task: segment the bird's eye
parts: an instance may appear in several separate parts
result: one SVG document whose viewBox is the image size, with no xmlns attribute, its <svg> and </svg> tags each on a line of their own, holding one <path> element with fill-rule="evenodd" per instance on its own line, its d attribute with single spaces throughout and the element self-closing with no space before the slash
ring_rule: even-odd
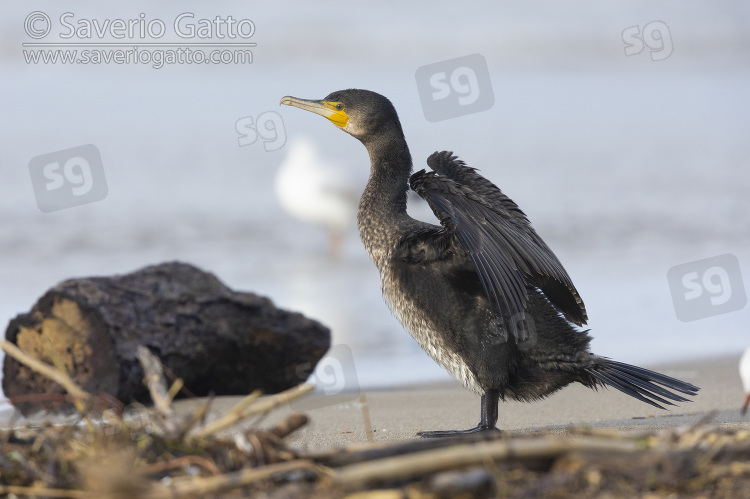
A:
<svg viewBox="0 0 750 499">
<path fill-rule="evenodd" d="M 341 103 L 337 103 L 335 107 L 337 109 L 335 110 L 342 111 L 344 109 L 344 105 Z"/>
</svg>

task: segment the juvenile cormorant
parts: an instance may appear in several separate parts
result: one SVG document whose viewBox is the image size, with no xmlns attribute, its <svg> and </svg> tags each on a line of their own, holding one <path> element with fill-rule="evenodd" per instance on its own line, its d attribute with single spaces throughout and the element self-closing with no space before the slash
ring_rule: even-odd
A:
<svg viewBox="0 0 750 499">
<path fill-rule="evenodd" d="M 559 260 L 537 234 L 520 208 L 494 185 L 448 152 L 435 152 L 426 161 L 432 171 L 421 170 L 411 176 L 412 160 L 396 111 L 388 98 L 367 90 L 352 89 L 333 92 L 321 100 L 308 100 L 287 96 L 280 102 L 322 115 L 364 144 L 370 156 L 370 176 L 359 203 L 357 218 L 361 240 L 379 271 L 383 294 L 394 314 L 425 351 L 466 387 L 481 395 L 481 421 L 474 429 L 420 432 L 427 437 L 495 430 L 499 399 L 538 400 L 575 381 L 591 388 L 608 385 L 655 407 L 689 400 L 676 393 L 695 395 L 699 387 L 646 369 L 613 361 L 589 352 L 590 335 L 577 327 L 587 322 L 584 304 Z M 409 186 L 428 202 L 442 227 L 415 220 L 406 213 L 407 190 Z"/>
</svg>

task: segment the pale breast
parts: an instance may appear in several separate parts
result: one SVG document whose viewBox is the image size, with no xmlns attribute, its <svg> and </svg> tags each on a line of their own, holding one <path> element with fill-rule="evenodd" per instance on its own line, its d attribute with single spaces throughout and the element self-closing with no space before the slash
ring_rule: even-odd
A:
<svg viewBox="0 0 750 499">
<path fill-rule="evenodd" d="M 370 213 L 365 203 L 360 205 L 358 217 L 360 236 L 365 248 L 379 271 L 383 295 L 390 309 L 403 326 L 416 340 L 427 354 L 443 367 L 456 379 L 469 389 L 480 395 L 484 392 L 471 370 L 460 356 L 449 348 L 438 330 L 430 320 L 429 314 L 423 310 L 409 292 L 401 287 L 399 279 L 391 265 L 392 259 L 400 239 L 400 230 L 388 230 L 369 219 Z M 368 192 L 363 195 L 364 200 Z"/>
<path fill-rule="evenodd" d="M 380 269 L 381 286 L 384 298 L 392 312 L 407 331 L 418 342 L 425 352 L 467 388 L 478 394 L 483 394 L 484 390 L 479 385 L 475 376 L 461 357 L 450 349 L 426 314 L 410 296 L 399 287 L 398 280 L 387 264 Z"/>
</svg>

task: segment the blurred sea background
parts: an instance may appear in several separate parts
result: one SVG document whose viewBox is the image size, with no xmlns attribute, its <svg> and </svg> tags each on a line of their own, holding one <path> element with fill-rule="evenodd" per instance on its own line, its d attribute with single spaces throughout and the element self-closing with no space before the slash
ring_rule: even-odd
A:
<svg viewBox="0 0 750 499">
<path fill-rule="evenodd" d="M 747 283 L 750 268 L 750 3 L 743 1 L 534 1 L 526 2 L 316 2 L 128 3 L 68 2 L 3 3 L 0 7 L 0 127 L 0 324 L 27 310 L 47 289 L 67 278 L 129 272 L 150 264 L 180 259 L 214 273 L 230 287 L 268 296 L 280 307 L 302 312 L 332 328 L 333 344 L 351 348 L 360 386 L 370 388 L 448 379 L 391 315 L 381 297 L 378 276 L 353 230 L 346 235 L 341 258 L 328 254 L 326 230 L 297 221 L 281 208 L 274 189 L 274 178 L 295 139 L 314 140 L 321 158 L 365 175 L 370 164 L 364 147 L 319 116 L 278 105 L 283 95 L 318 99 L 339 88 L 367 88 L 388 96 L 398 110 L 417 170 L 434 150 L 452 150 L 516 201 L 567 269 L 587 306 L 595 352 L 629 363 L 646 364 L 739 352 L 750 344 L 749 308 L 684 323 L 675 314 L 666 272 L 675 265 L 732 252 L 738 259 Z M 168 29 L 179 14 L 192 12 L 195 20 L 230 16 L 254 21 L 252 64 L 175 64 L 156 69 L 150 64 L 26 64 L 22 44 L 35 41 L 24 32 L 24 21 L 32 11 L 46 12 L 54 26 L 46 41 L 60 42 L 60 15 L 71 11 L 70 23 L 85 19 L 163 19 Z M 100 150 L 109 193 L 102 201 L 43 214 L 37 206 L 28 166 L 34 156 L 92 143 Z M 490 110 L 437 122 L 426 121 L 414 78 L 418 67 L 475 53 L 487 60 L 495 102 Z M 623 30 L 661 20 L 673 52 L 663 60 L 647 46 L 640 54 L 626 56 Z M 262 139 L 240 147 L 237 121 L 276 112 L 284 122 L 268 151 Z M 417 204 L 420 218 L 431 216 Z M 182 41 L 166 36 L 157 42 Z"/>
</svg>

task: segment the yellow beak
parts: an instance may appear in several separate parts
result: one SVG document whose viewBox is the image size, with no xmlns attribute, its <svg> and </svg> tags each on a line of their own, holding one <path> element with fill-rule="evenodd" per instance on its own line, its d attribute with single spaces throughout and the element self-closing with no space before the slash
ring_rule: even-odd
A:
<svg viewBox="0 0 750 499">
<path fill-rule="evenodd" d="M 349 117 L 343 109 L 343 104 L 338 102 L 332 102 L 321 100 L 313 100 L 301 99 L 290 96 L 286 96 L 281 99 L 280 104 L 292 106 L 318 114 L 325 117 L 339 127 L 345 127 L 349 120 Z M 341 106 L 341 110 L 336 108 Z"/>
</svg>

